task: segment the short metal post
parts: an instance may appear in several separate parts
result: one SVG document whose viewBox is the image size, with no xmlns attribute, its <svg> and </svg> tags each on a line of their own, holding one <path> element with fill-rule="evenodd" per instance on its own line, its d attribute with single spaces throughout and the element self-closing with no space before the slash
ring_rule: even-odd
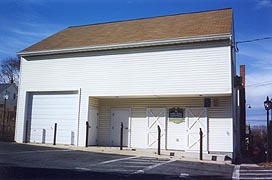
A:
<svg viewBox="0 0 272 180">
<path fill-rule="evenodd" d="M 201 161 L 202 159 L 203 161 L 203 133 L 201 127 L 200 130 L 200 134 L 199 132 L 200 136 L 200 156 L 199 156 Z"/>
<path fill-rule="evenodd" d="M 89 131 L 89 124 L 87 120 L 86 122 L 86 138 L 85 147 L 88 147 L 88 143 Z"/>
<path fill-rule="evenodd" d="M 57 127 L 57 123 L 55 123 L 54 134 L 53 145 L 56 145 L 56 139 Z"/>
<path fill-rule="evenodd" d="M 124 149 L 123 148 L 123 122 L 121 122 L 120 133 L 120 150 Z"/>
<path fill-rule="evenodd" d="M 25 131 L 25 143 L 29 142 L 28 141 L 28 120 L 26 120 Z"/>
<path fill-rule="evenodd" d="M 161 130 L 158 124 L 157 128 L 158 126 L 158 155 L 162 154 L 161 153 L 160 151 L 161 145 Z"/>
<path fill-rule="evenodd" d="M 270 126 L 269 129 L 269 134 L 268 132 L 269 139 L 267 147 L 268 147 L 267 151 L 269 159 L 268 160 L 270 163 L 272 160 L 272 141 L 271 143 L 272 137 L 272 129 L 271 131 L 272 125 L 272 121 L 269 121 Z"/>
</svg>

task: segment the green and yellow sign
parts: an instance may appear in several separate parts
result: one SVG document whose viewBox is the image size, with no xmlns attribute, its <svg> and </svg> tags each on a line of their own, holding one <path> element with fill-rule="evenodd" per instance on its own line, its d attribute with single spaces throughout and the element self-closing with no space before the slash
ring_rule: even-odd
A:
<svg viewBox="0 0 272 180">
<path fill-rule="evenodd" d="M 178 107 L 174 107 L 174 108 L 169 109 L 169 122 L 176 123 L 174 124 L 179 124 L 185 122 L 184 111 L 184 109 Z"/>
</svg>

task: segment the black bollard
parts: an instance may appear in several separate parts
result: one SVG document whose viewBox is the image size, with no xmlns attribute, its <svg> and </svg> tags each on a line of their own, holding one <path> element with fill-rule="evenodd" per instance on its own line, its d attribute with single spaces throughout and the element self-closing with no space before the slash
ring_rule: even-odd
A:
<svg viewBox="0 0 272 180">
<path fill-rule="evenodd" d="M 87 120 L 86 122 L 86 138 L 85 147 L 88 147 L 88 143 L 89 129 L 89 124 Z"/>
<path fill-rule="evenodd" d="M 123 148 L 123 122 L 121 122 L 120 133 L 120 150 L 124 149 Z"/>
<path fill-rule="evenodd" d="M 55 123 L 54 134 L 53 145 L 56 145 L 56 141 L 57 127 L 57 123 Z"/>
<path fill-rule="evenodd" d="M 200 156 L 199 156 L 201 161 L 202 159 L 203 161 L 203 133 L 201 127 L 200 130 L 200 134 L 199 132 L 200 136 Z"/>
<path fill-rule="evenodd" d="M 26 120 L 25 131 L 25 142 L 23 143 L 27 143 L 28 141 L 28 120 Z"/>
<path fill-rule="evenodd" d="M 158 126 L 158 155 L 162 154 L 160 153 L 161 143 L 161 130 L 158 124 L 157 128 Z"/>
</svg>

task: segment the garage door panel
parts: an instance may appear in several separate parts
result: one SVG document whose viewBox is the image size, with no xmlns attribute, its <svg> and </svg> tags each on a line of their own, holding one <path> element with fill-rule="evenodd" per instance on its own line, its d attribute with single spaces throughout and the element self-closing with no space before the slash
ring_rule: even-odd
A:
<svg viewBox="0 0 272 180">
<path fill-rule="evenodd" d="M 28 119 L 30 123 L 30 142 L 47 143 L 52 143 L 54 135 L 54 126 L 57 122 L 57 130 L 56 143 L 61 144 L 75 144 L 78 124 L 78 95 L 73 93 L 69 94 L 65 93 L 64 94 L 58 93 L 57 94 L 51 93 L 43 94 L 39 93 L 30 95 L 30 98 L 28 112 Z"/>
<path fill-rule="evenodd" d="M 74 110 L 68 111 L 70 112 L 64 111 L 57 111 L 52 109 L 52 111 L 45 111 L 41 109 L 40 111 L 38 110 L 33 111 L 33 113 L 28 114 L 32 116 L 39 115 L 37 116 L 44 115 L 53 116 L 57 118 L 56 116 L 60 115 L 58 116 L 62 117 L 63 117 L 63 116 L 68 118 L 71 115 L 75 115 L 78 113 L 76 112 L 71 112 Z"/>
<path fill-rule="evenodd" d="M 53 109 L 57 108 L 62 109 L 74 109 L 74 105 L 72 104 L 51 104 L 53 105 L 47 104 L 45 105 L 41 104 L 37 104 L 35 105 L 34 103 L 34 106 L 38 109 Z M 64 101 L 63 103 L 65 103 Z"/>
</svg>

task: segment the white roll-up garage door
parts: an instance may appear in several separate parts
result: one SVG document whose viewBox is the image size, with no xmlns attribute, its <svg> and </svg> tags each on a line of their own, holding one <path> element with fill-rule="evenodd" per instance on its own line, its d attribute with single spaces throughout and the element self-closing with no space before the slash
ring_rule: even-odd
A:
<svg viewBox="0 0 272 180">
<path fill-rule="evenodd" d="M 78 111 L 79 97 L 77 92 L 60 92 L 58 93 L 33 93 L 29 94 L 28 109 L 28 116 L 27 114 L 29 140 L 30 142 L 39 143 L 52 143 L 54 135 L 54 124 L 57 123 L 56 144 L 69 144 L 73 145 L 77 143 L 78 116 Z"/>
</svg>

